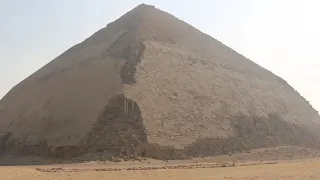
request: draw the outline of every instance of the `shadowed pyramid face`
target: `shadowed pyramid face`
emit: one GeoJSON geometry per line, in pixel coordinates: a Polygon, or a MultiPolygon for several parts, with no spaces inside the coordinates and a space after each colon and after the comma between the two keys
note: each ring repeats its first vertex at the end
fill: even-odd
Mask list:
{"type": "Polygon", "coordinates": [[[0,150],[14,150],[18,153],[52,156],[67,157],[93,152],[117,152],[143,155],[160,158],[181,158],[186,156],[211,155],[240,151],[254,148],[281,145],[295,145],[311,147],[319,147],[319,115],[299,94],[282,79],[239,54],[223,44],[173,16],[151,6],[141,5],[126,14],[97,32],[81,43],[76,45],[65,52],[13,88],[0,102],[0,150]]]}

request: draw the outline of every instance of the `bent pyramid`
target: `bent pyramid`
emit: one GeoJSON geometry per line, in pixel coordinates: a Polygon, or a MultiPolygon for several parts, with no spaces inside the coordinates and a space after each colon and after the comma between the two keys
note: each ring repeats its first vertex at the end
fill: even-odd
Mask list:
{"type": "Polygon", "coordinates": [[[140,5],[97,32],[87,39],[71,48],[17,85],[0,101],[0,152],[10,151],[19,154],[35,154],[56,157],[70,157],[92,152],[138,153],[138,155],[159,158],[182,158],[188,156],[198,156],[215,155],[242,151],[255,148],[288,145],[320,148],[320,120],[319,115],[310,104],[282,79],[239,54],[215,39],[167,13],[147,5],[140,5]]]}

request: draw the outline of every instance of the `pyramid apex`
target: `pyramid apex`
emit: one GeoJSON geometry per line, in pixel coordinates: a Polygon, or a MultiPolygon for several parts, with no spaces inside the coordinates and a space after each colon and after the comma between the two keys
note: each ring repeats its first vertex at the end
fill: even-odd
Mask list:
{"type": "Polygon", "coordinates": [[[154,5],[150,5],[143,3],[139,5],[135,8],[155,8],[155,6],[154,5]]]}
{"type": "Polygon", "coordinates": [[[151,10],[152,9],[156,9],[156,7],[155,6],[142,3],[142,4],[139,5],[132,9],[132,11],[133,11],[137,12],[138,10],[138,12],[143,11],[151,10]]]}

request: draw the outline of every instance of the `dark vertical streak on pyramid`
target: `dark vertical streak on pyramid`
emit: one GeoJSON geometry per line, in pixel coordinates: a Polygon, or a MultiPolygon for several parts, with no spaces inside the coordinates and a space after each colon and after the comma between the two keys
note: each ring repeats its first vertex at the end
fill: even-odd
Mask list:
{"type": "Polygon", "coordinates": [[[48,157],[60,157],[67,158],[84,155],[88,153],[114,153],[135,154],[157,158],[175,159],[196,156],[217,155],[244,151],[249,149],[287,145],[320,148],[320,118],[316,110],[284,80],[256,64],[215,39],[167,13],[147,5],[140,5],[96,33],[81,43],[74,46],[14,87],[0,102],[0,155],[9,152],[21,155],[33,154],[48,157]]]}

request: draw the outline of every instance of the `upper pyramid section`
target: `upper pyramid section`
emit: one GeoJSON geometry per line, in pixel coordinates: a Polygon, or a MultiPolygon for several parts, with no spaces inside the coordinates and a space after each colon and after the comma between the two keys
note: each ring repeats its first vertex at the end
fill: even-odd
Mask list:
{"type": "Polygon", "coordinates": [[[64,157],[76,156],[90,152],[120,152],[129,154],[136,153],[144,156],[174,158],[202,155],[212,155],[242,151],[255,148],[283,145],[290,145],[320,148],[320,120],[318,114],[307,101],[282,79],[239,54],[215,39],[167,13],[148,5],[140,5],[59,56],[13,88],[0,102],[0,151],[8,151],[20,154],[36,154],[45,156],[64,157]]]}

